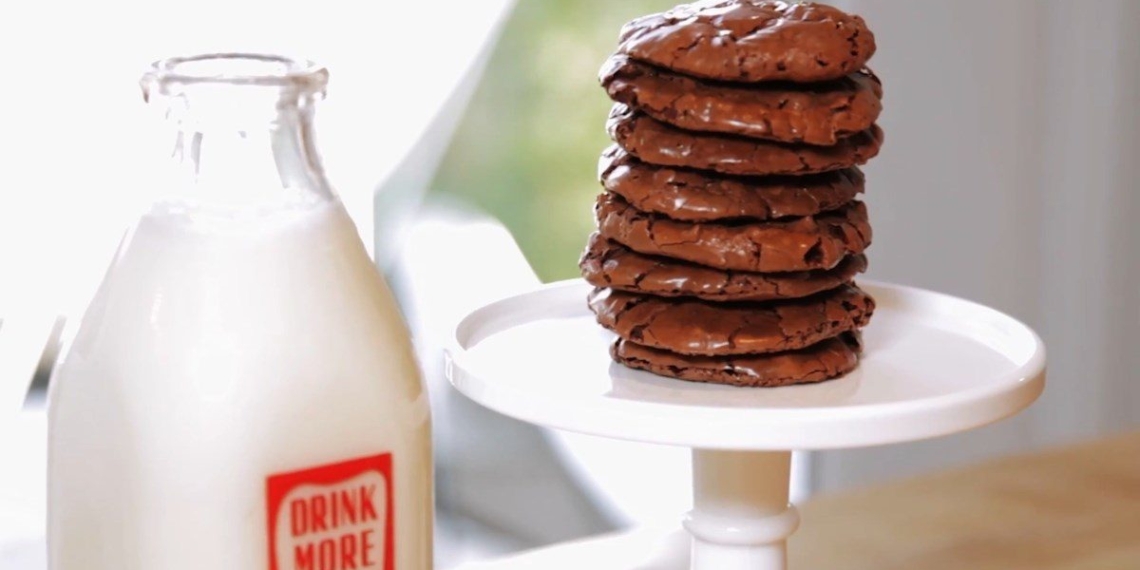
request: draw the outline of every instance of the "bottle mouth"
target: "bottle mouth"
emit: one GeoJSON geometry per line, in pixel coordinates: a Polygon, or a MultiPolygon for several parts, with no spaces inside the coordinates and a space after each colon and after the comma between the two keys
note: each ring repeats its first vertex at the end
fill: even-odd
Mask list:
{"type": "Polygon", "coordinates": [[[149,100],[153,95],[175,95],[195,86],[211,85],[256,86],[275,88],[298,95],[323,95],[328,81],[327,69],[308,60],[268,54],[232,53],[220,53],[168,58],[155,62],[140,80],[145,100],[149,100]]]}

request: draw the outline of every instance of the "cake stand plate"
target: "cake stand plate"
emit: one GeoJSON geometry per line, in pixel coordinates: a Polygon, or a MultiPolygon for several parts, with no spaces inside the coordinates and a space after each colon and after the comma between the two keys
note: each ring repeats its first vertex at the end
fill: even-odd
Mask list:
{"type": "Polygon", "coordinates": [[[798,514],[788,502],[791,450],[859,447],[922,439],[975,428],[1015,414],[1033,402],[1044,388],[1045,350],[1040,338],[1026,325],[994,309],[943,294],[895,285],[859,282],[878,302],[871,325],[864,331],[864,354],[858,369],[842,378],[818,384],[777,388],[745,388],[685,382],[625,368],[610,361],[608,350],[614,336],[596,324],[584,301],[591,287],[580,280],[557,283],[482,307],[462,319],[446,350],[448,377],[458,390],[485,407],[530,423],[593,435],[694,448],[694,507],[683,523],[692,538],[691,568],[695,570],[778,570],[786,567],[785,540],[798,526],[798,514]]]}

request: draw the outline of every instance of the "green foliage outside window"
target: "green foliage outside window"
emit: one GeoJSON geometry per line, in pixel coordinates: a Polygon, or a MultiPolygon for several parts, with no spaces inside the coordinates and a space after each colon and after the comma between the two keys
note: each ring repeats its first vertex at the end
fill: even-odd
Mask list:
{"type": "Polygon", "coordinates": [[[599,67],[616,46],[618,31],[624,22],[639,15],[661,10],[673,5],[659,0],[519,0],[434,182],[432,191],[465,199],[502,221],[514,235],[532,266],[544,281],[578,276],[576,261],[593,226],[592,205],[599,188],[596,178],[596,159],[608,142],[603,125],[611,104],[596,80],[599,67]]]}

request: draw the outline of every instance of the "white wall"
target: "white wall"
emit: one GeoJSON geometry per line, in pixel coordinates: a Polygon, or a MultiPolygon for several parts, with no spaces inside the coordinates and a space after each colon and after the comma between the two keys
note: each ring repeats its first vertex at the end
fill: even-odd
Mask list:
{"type": "Polygon", "coordinates": [[[1140,336],[1140,225],[1140,88],[1140,2],[1129,0],[955,0],[850,0],[837,3],[867,18],[880,48],[871,64],[885,84],[883,127],[888,135],[882,155],[866,168],[875,243],[870,252],[870,277],[928,287],[977,300],[1016,315],[1040,331],[1049,351],[1048,387],[1041,400],[1020,417],[963,435],[899,446],[817,454],[814,465],[817,488],[829,490],[1087,438],[1140,426],[1140,351],[1132,346],[1140,336]]]}
{"type": "MultiPolygon", "coordinates": [[[[372,235],[373,190],[388,178],[420,139],[448,131],[440,110],[460,108],[464,97],[453,95],[464,77],[473,72],[514,0],[443,0],[427,10],[422,3],[282,0],[102,0],[0,1],[0,51],[6,55],[0,78],[0,107],[4,112],[0,144],[0,314],[35,303],[41,312],[77,317],[82,313],[139,201],[149,199],[151,189],[136,175],[139,145],[153,142],[140,138],[139,123],[143,106],[137,80],[151,61],[175,55],[229,51],[280,52],[316,60],[330,69],[329,97],[318,114],[319,143],[330,178],[363,233],[372,235]],[[424,45],[437,45],[444,37],[448,57],[426,57],[424,45]]],[[[410,180],[405,172],[401,190],[406,196],[422,191],[426,181],[410,180]]],[[[432,166],[422,152],[418,162],[432,166]]]]}

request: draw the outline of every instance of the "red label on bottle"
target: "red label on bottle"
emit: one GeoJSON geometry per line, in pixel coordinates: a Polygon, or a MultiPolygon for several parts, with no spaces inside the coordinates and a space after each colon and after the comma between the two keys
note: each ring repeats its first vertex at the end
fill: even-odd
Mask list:
{"type": "Polygon", "coordinates": [[[382,454],[271,476],[267,480],[268,529],[270,570],[394,570],[394,514],[391,454],[382,454]]]}

